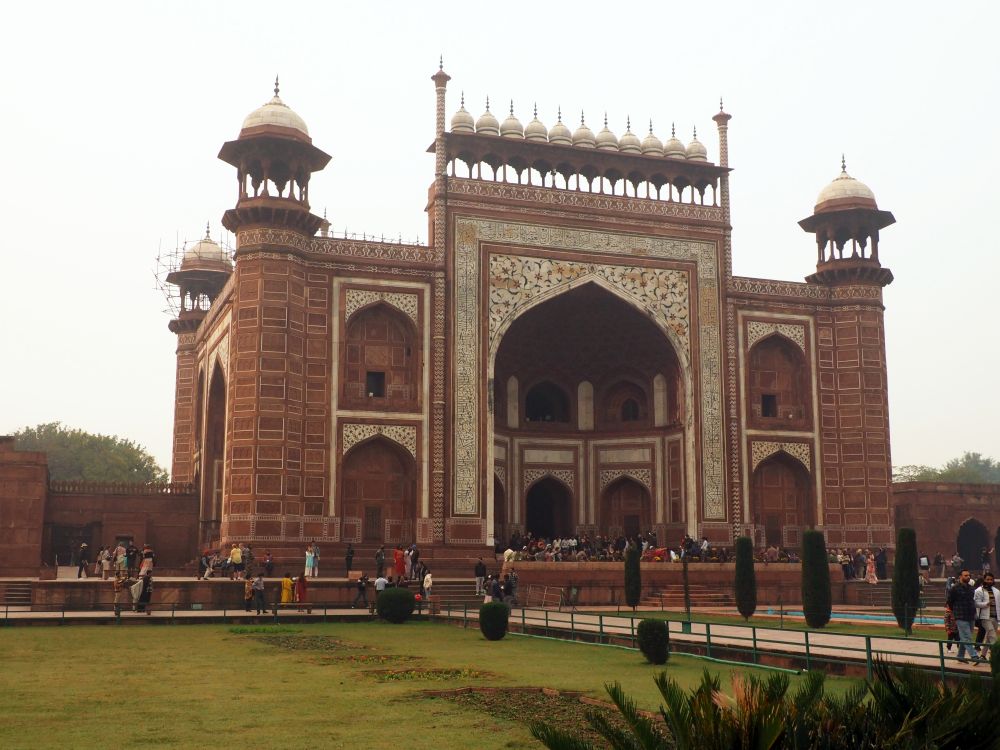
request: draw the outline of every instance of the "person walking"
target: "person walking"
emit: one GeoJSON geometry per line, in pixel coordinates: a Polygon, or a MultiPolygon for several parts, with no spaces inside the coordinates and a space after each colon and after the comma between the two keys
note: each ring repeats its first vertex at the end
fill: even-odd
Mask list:
{"type": "Polygon", "coordinates": [[[355,552],[352,544],[349,542],[345,555],[345,563],[346,573],[345,575],[349,576],[352,568],[355,552]]]}
{"type": "Polygon", "coordinates": [[[376,578],[379,578],[383,576],[385,567],[385,552],[384,545],[380,545],[375,554],[375,561],[377,570],[376,573],[376,578]]]}
{"type": "Polygon", "coordinates": [[[946,577],[946,570],[945,559],[941,552],[937,552],[933,560],[934,569],[941,571],[939,573],[939,577],[943,579],[946,577]]]}
{"type": "Polygon", "coordinates": [[[982,583],[974,592],[974,602],[977,608],[978,619],[985,631],[984,647],[981,653],[982,657],[987,657],[989,648],[997,639],[997,629],[1000,618],[1000,591],[994,586],[995,580],[993,573],[986,572],[983,577],[982,583]]]}
{"type": "Polygon", "coordinates": [[[972,625],[976,618],[975,593],[971,583],[971,574],[967,569],[963,569],[959,579],[951,589],[948,595],[947,604],[955,619],[960,639],[956,658],[961,662],[967,662],[966,651],[971,655],[973,662],[979,663],[984,661],[976,652],[973,645],[972,625]]]}
{"type": "Polygon", "coordinates": [[[120,600],[121,594],[125,586],[125,580],[120,571],[116,571],[115,577],[112,582],[113,588],[113,601],[114,611],[118,614],[120,607],[120,600]]]}
{"type": "MultiPolygon", "coordinates": [[[[304,573],[296,579],[295,586],[295,599],[298,604],[303,605],[307,600],[308,588],[307,581],[307,577],[304,573]]],[[[299,606],[299,611],[302,611],[303,606],[299,606]]]]}
{"type": "Polygon", "coordinates": [[[406,580],[412,580],[414,575],[414,569],[411,557],[411,551],[408,547],[404,552],[404,575],[406,580]]]}
{"type": "Polygon", "coordinates": [[[356,586],[356,594],[351,608],[356,608],[360,600],[366,609],[368,605],[366,586],[367,586],[367,576],[361,575],[358,580],[356,586]]]}
{"type": "Polygon", "coordinates": [[[262,575],[258,574],[253,580],[252,586],[253,596],[253,600],[257,615],[262,615],[266,607],[265,598],[264,579],[262,575]]]}
{"type": "Polygon", "coordinates": [[[89,545],[84,541],[80,546],[78,553],[78,579],[82,577],[89,577],[89,545]]]}
{"type": "Polygon", "coordinates": [[[413,544],[410,549],[411,555],[412,570],[414,575],[419,575],[420,567],[420,552],[416,544],[413,544]]]}
{"type": "Polygon", "coordinates": [[[405,564],[405,557],[401,546],[397,545],[393,552],[394,564],[395,582],[398,587],[406,573],[405,564]]]}
{"type": "Polygon", "coordinates": [[[149,616],[151,613],[149,606],[153,589],[152,569],[150,567],[141,577],[139,582],[141,585],[137,599],[135,612],[144,612],[149,616]]]}
{"type": "Polygon", "coordinates": [[[119,541],[114,551],[114,559],[115,571],[124,575],[126,568],[126,549],[123,543],[119,541]]]}
{"type": "Polygon", "coordinates": [[[474,569],[474,573],[476,585],[476,596],[479,596],[483,594],[483,589],[486,573],[486,567],[481,556],[479,557],[474,569]]]}
{"type": "Polygon", "coordinates": [[[865,581],[870,584],[878,584],[878,579],[876,569],[875,556],[869,551],[867,556],[865,581]]]}
{"type": "Polygon", "coordinates": [[[981,570],[983,574],[991,572],[991,559],[994,549],[992,548],[988,549],[983,547],[980,554],[981,560],[981,570]]]}

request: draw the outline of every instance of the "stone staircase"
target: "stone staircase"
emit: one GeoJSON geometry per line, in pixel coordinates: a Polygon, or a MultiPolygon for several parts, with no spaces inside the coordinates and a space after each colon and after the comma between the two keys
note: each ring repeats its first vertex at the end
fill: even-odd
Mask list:
{"type": "Polygon", "coordinates": [[[5,580],[0,582],[0,603],[6,606],[15,607],[29,607],[32,602],[32,582],[29,580],[5,580]]]}
{"type": "MultiPolygon", "coordinates": [[[[650,608],[672,609],[684,607],[684,585],[666,585],[650,590],[640,600],[639,607],[650,608]]],[[[720,607],[725,606],[732,606],[734,602],[733,593],[729,587],[715,588],[702,585],[689,585],[690,600],[693,607],[702,606],[720,607]]]]}
{"type": "Polygon", "coordinates": [[[441,609],[449,606],[453,609],[461,609],[465,606],[477,609],[483,602],[483,596],[475,594],[475,582],[473,578],[457,579],[438,579],[435,573],[435,580],[433,588],[433,598],[441,609]]]}

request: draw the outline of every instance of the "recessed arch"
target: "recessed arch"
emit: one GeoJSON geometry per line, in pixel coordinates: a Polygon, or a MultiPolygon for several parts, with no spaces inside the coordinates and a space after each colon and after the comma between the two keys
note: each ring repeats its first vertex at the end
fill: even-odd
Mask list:
{"type": "Polygon", "coordinates": [[[550,423],[569,424],[572,418],[573,410],[569,394],[565,388],[550,379],[543,379],[525,389],[524,404],[524,422],[529,423],[550,423]]]}
{"type": "Polygon", "coordinates": [[[376,435],[355,444],[343,457],[341,471],[341,501],[339,505],[343,517],[358,525],[358,532],[354,537],[365,543],[400,543],[411,540],[417,515],[416,463],[407,449],[383,435],[376,435]]]}
{"type": "Polygon", "coordinates": [[[411,411],[418,407],[420,398],[419,375],[422,365],[421,358],[420,335],[413,320],[404,312],[384,299],[376,299],[360,306],[345,325],[340,355],[342,400],[348,407],[367,410],[411,411]]]}
{"type": "Polygon", "coordinates": [[[753,471],[751,482],[750,510],[752,522],[763,534],[766,545],[797,547],[801,545],[801,531],[815,526],[815,501],[811,476],[802,463],[783,450],[779,450],[760,462],[753,471]]]}
{"type": "Polygon", "coordinates": [[[226,452],[226,419],[228,390],[224,371],[217,362],[212,369],[208,382],[205,415],[204,440],[201,479],[201,487],[203,532],[212,538],[222,517],[224,493],[224,473],[223,469],[226,452]]]}
{"type": "Polygon", "coordinates": [[[601,494],[599,527],[603,533],[612,536],[636,537],[652,528],[653,514],[652,500],[648,488],[631,476],[624,474],[606,486],[601,494]]]}
{"type": "Polygon", "coordinates": [[[981,554],[983,549],[989,550],[992,546],[990,537],[987,527],[975,517],[968,517],[959,527],[956,540],[956,549],[959,555],[964,561],[964,567],[972,571],[977,571],[981,569],[981,554]]]}
{"type": "Polygon", "coordinates": [[[809,369],[805,355],[799,344],[780,332],[772,332],[763,336],[750,347],[747,357],[748,401],[749,421],[751,426],[757,428],[773,428],[778,424],[789,427],[804,428],[811,424],[811,399],[808,378],[809,369]]]}
{"type": "Polygon", "coordinates": [[[567,485],[550,474],[546,474],[530,484],[525,490],[524,501],[525,510],[524,514],[526,531],[537,537],[548,539],[571,536],[575,534],[573,515],[573,492],[567,485]]]}

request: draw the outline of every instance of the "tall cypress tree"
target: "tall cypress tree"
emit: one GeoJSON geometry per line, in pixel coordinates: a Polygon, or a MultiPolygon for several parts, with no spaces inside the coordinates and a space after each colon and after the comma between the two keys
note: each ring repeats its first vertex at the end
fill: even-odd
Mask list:
{"type": "Polygon", "coordinates": [[[897,532],[896,548],[892,582],[892,609],[897,622],[908,636],[911,632],[919,603],[920,590],[916,538],[914,529],[901,527],[897,532]]]}
{"type": "Polygon", "coordinates": [[[640,553],[638,545],[633,542],[629,542],[625,551],[624,574],[624,587],[626,604],[635,609],[641,598],[641,584],[640,553]]]}
{"type": "Polygon", "coordinates": [[[801,588],[804,618],[811,628],[822,628],[830,621],[832,609],[831,585],[824,534],[817,530],[808,530],[803,533],[802,541],[801,588]]]}
{"type": "Polygon", "coordinates": [[[735,598],[738,611],[747,620],[754,614],[757,604],[757,592],[754,567],[753,552],[753,543],[749,537],[741,536],[736,540],[735,555],[735,598]]]}

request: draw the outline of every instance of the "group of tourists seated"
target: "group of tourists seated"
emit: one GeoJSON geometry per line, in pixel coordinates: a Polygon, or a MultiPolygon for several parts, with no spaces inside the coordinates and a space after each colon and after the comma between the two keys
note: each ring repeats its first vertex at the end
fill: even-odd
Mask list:
{"type": "Polygon", "coordinates": [[[700,542],[687,535],[675,547],[659,547],[654,532],[633,536],[610,536],[598,535],[592,538],[585,534],[578,538],[555,538],[535,537],[530,531],[523,535],[515,532],[511,537],[509,547],[504,551],[497,547],[497,554],[502,552],[505,560],[549,562],[620,562],[624,560],[627,547],[632,543],[640,550],[643,562],[679,562],[686,559],[690,562],[729,562],[733,558],[730,548],[711,545],[707,538],[703,538],[700,542]]]}

